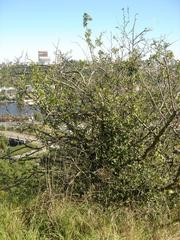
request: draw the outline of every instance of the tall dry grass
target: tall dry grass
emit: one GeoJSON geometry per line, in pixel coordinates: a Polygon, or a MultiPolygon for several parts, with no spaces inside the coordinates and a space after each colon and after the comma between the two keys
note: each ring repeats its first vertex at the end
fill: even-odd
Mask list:
{"type": "Polygon", "coordinates": [[[104,209],[100,206],[86,202],[81,203],[68,200],[69,199],[57,200],[50,200],[45,197],[41,197],[40,199],[36,200],[27,207],[14,207],[1,202],[0,207],[0,240],[37,240],[35,239],[43,240],[51,239],[54,240],[132,240],[180,240],[180,225],[178,222],[174,222],[170,212],[165,212],[160,210],[152,215],[149,213],[154,209],[133,209],[120,207],[104,209]]]}

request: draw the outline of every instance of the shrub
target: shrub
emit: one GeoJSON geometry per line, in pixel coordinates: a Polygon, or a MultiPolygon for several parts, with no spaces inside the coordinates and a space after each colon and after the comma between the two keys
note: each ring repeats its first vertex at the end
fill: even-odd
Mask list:
{"type": "Polygon", "coordinates": [[[179,62],[173,58],[173,53],[168,50],[168,44],[164,41],[152,41],[148,46],[148,56],[143,47],[148,45],[144,35],[148,32],[147,28],[136,34],[134,26],[129,33],[131,37],[127,37],[129,23],[124,20],[123,31],[118,38],[114,36],[115,45],[109,52],[103,51],[102,34],[93,41],[91,30],[88,27],[88,21],[92,19],[84,14],[85,39],[89,47],[91,59],[87,61],[68,61],[64,55],[60,56],[61,62],[47,67],[36,65],[31,65],[31,75],[22,76],[21,93],[28,79],[34,90],[31,97],[36,103],[42,115],[44,127],[34,129],[37,135],[50,152],[49,156],[46,156],[42,164],[48,169],[53,188],[57,191],[72,194],[79,197],[88,198],[107,204],[114,202],[122,202],[128,204],[135,202],[145,202],[163,194],[169,197],[177,196],[179,184],[178,135],[179,97],[178,93],[179,73],[179,62]]]}

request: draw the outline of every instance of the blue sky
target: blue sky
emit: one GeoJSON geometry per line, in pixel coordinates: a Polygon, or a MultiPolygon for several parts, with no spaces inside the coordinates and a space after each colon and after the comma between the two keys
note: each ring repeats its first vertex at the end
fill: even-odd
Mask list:
{"type": "Polygon", "coordinates": [[[72,54],[74,58],[79,58],[83,57],[83,53],[79,45],[79,44],[84,48],[82,41],[83,32],[82,19],[83,13],[86,12],[92,16],[93,20],[91,27],[95,33],[105,31],[109,32],[114,30],[116,26],[122,22],[122,8],[126,8],[129,7],[131,16],[133,17],[135,13],[138,13],[138,29],[141,29],[145,27],[151,27],[153,31],[150,36],[156,38],[165,35],[170,42],[176,41],[172,47],[176,57],[180,58],[180,0],[106,0],[22,0],[0,0],[0,62],[7,60],[11,61],[20,56],[22,52],[28,53],[29,58],[35,61],[37,60],[37,50],[48,50],[51,57],[51,59],[54,51],[53,44],[57,44],[58,40],[60,41],[59,47],[64,51],[74,50],[72,54]]]}

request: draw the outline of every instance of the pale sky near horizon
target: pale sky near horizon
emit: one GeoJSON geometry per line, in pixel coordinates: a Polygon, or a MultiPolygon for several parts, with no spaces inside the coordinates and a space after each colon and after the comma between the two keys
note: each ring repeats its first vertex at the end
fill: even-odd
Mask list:
{"type": "Polygon", "coordinates": [[[72,54],[73,58],[79,58],[83,57],[84,53],[77,43],[82,44],[83,29],[82,20],[83,13],[86,12],[92,16],[93,21],[90,26],[95,33],[99,33],[103,31],[109,32],[114,31],[116,26],[122,23],[122,8],[130,8],[130,16],[134,16],[138,12],[138,30],[147,27],[153,28],[149,36],[157,38],[166,35],[167,40],[170,42],[174,42],[172,49],[176,57],[180,59],[180,0],[153,0],[149,1],[145,0],[80,0],[7,0],[0,0],[0,62],[7,61],[13,61],[23,53],[27,53],[30,59],[37,62],[37,50],[48,50],[51,59],[55,49],[53,45],[56,45],[59,39],[59,46],[64,52],[72,50],[72,54]]]}

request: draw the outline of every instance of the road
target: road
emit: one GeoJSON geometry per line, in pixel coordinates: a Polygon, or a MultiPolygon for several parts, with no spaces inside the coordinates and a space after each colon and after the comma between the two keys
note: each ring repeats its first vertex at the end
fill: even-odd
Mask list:
{"type": "Polygon", "coordinates": [[[11,138],[12,139],[17,139],[22,140],[26,142],[30,141],[29,142],[35,141],[33,142],[38,142],[37,138],[35,136],[27,134],[15,132],[13,131],[2,131],[1,129],[0,134],[2,136],[4,136],[9,139],[11,138]]]}
{"type": "Polygon", "coordinates": [[[40,154],[48,152],[47,151],[47,150],[44,146],[43,148],[41,142],[35,137],[35,136],[27,134],[15,132],[13,131],[0,131],[0,135],[3,136],[4,136],[9,139],[16,139],[24,141],[25,143],[30,142],[28,143],[32,142],[36,144],[37,146],[41,148],[42,146],[42,149],[39,150],[35,149],[31,150],[30,148],[28,152],[16,155],[17,156],[12,156],[12,159],[19,159],[29,157],[33,157],[40,154]]]}

